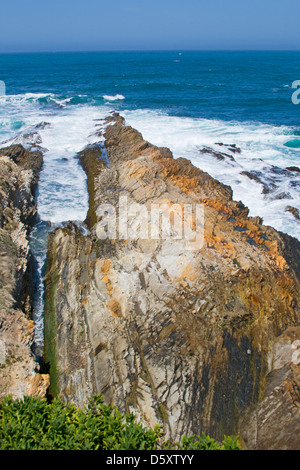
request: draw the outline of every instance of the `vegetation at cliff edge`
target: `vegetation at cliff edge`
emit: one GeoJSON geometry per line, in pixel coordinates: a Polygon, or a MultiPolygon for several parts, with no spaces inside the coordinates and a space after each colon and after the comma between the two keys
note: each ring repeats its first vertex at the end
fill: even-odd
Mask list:
{"type": "Polygon", "coordinates": [[[97,395],[91,398],[87,407],[83,411],[72,404],[65,404],[57,398],[50,402],[45,399],[26,396],[22,399],[14,399],[10,396],[5,397],[0,404],[0,450],[146,450],[167,449],[190,450],[239,450],[238,437],[224,437],[222,444],[205,435],[197,436],[183,437],[180,443],[170,444],[162,441],[163,435],[161,426],[156,426],[152,429],[147,429],[130,414],[123,415],[118,411],[110,406],[104,404],[102,398],[97,395]]]}

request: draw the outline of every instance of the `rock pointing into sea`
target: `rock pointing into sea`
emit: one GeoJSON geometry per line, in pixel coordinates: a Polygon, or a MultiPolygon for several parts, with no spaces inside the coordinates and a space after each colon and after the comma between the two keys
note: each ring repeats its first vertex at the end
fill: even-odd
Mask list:
{"type": "Polygon", "coordinates": [[[139,132],[128,126],[118,114],[107,118],[104,134],[107,157],[98,145],[88,147],[78,156],[88,176],[89,206],[87,221],[90,233],[85,236],[73,223],[50,234],[46,278],[45,320],[46,342],[46,359],[50,364],[51,385],[49,393],[83,407],[92,393],[102,394],[106,402],[116,406],[122,412],[132,412],[147,425],[163,424],[167,439],[178,440],[182,435],[207,433],[221,440],[225,434],[240,434],[247,448],[260,448],[271,442],[274,448],[287,447],[300,448],[299,433],[290,439],[295,423],[299,423],[299,363],[292,358],[300,343],[300,243],[296,240],[261,224],[261,219],[248,216],[248,209],[240,202],[233,200],[231,188],[222,184],[184,158],[174,159],[169,149],[156,147],[145,141],[139,132]],[[190,246],[184,236],[141,235],[137,214],[149,214],[152,207],[161,208],[162,228],[172,211],[173,222],[185,207],[199,207],[199,220],[188,215],[183,218],[200,236],[198,245],[190,246]],[[106,225],[107,237],[102,236],[106,220],[117,222],[106,225]],[[281,439],[277,438],[279,413],[281,439]],[[278,412],[267,413],[275,405],[278,412]],[[120,227],[120,219],[128,225],[120,227]],[[112,236],[116,227],[120,232],[112,236]]]}

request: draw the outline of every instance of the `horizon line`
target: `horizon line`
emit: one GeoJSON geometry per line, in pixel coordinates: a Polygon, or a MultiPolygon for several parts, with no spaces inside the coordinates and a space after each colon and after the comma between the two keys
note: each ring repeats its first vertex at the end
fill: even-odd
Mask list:
{"type": "Polygon", "coordinates": [[[115,53],[150,52],[215,52],[299,52],[300,49],[259,49],[255,48],[243,49],[228,48],[228,49],[187,49],[173,48],[171,49],[101,49],[97,50],[91,49],[92,50],[87,49],[77,50],[70,49],[62,50],[44,50],[40,51],[36,50],[26,51],[0,51],[0,55],[19,54],[52,54],[75,53],[115,53]]]}

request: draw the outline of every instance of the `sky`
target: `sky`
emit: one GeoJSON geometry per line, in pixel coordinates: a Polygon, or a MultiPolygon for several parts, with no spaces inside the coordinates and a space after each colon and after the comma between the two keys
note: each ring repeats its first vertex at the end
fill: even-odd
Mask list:
{"type": "Polygon", "coordinates": [[[104,0],[52,0],[48,2],[40,0],[11,0],[1,2],[0,11],[0,53],[16,52],[130,50],[250,50],[300,50],[300,0],[294,0],[104,0]]]}

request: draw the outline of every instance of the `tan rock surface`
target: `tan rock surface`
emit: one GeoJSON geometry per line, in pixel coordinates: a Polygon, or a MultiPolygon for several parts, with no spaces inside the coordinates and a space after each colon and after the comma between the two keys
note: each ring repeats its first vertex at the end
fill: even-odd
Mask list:
{"type": "Polygon", "coordinates": [[[31,349],[34,338],[34,325],[31,319],[32,309],[32,259],[29,246],[28,234],[30,225],[36,212],[34,195],[42,162],[42,153],[37,149],[33,151],[26,150],[20,145],[14,145],[4,149],[0,149],[0,398],[10,394],[16,398],[21,398],[25,395],[32,394],[45,396],[48,385],[49,376],[41,376],[38,384],[37,379],[37,371],[38,367],[31,349]]]}
{"type": "MultiPolygon", "coordinates": [[[[144,141],[140,133],[125,125],[119,115],[107,119],[105,142],[110,164],[109,168],[103,163],[92,173],[93,183],[89,185],[90,198],[93,202],[93,214],[89,213],[90,236],[85,236],[75,227],[59,229],[50,237],[47,273],[46,320],[47,326],[48,358],[52,360],[52,391],[82,406],[91,393],[101,393],[107,402],[115,405],[122,411],[131,411],[148,424],[163,423],[168,438],[178,439],[184,434],[206,432],[221,440],[224,434],[238,433],[241,421],[247,411],[261,400],[265,394],[267,377],[272,369],[270,355],[275,341],[286,329],[299,325],[300,285],[299,281],[300,245],[298,241],[262,225],[259,218],[251,218],[242,203],[233,201],[231,190],[183,159],[174,160],[169,150],[155,147],[144,141]],[[119,210],[120,195],[127,197],[129,213],[163,203],[167,205],[199,204],[204,207],[204,242],[201,248],[188,250],[184,239],[154,239],[126,237],[122,240],[99,240],[97,229],[103,215],[102,204],[107,203],[119,210]]],[[[86,166],[95,161],[95,155],[103,159],[97,147],[94,156],[81,154],[86,166]]],[[[138,231],[133,215],[127,230],[138,231]]]]}
{"type": "Polygon", "coordinates": [[[247,447],[256,450],[300,450],[300,444],[299,440],[300,430],[300,327],[289,328],[275,340],[273,349],[270,355],[271,367],[271,371],[267,376],[264,396],[261,402],[252,410],[248,413],[241,426],[241,434],[247,447]]]}

